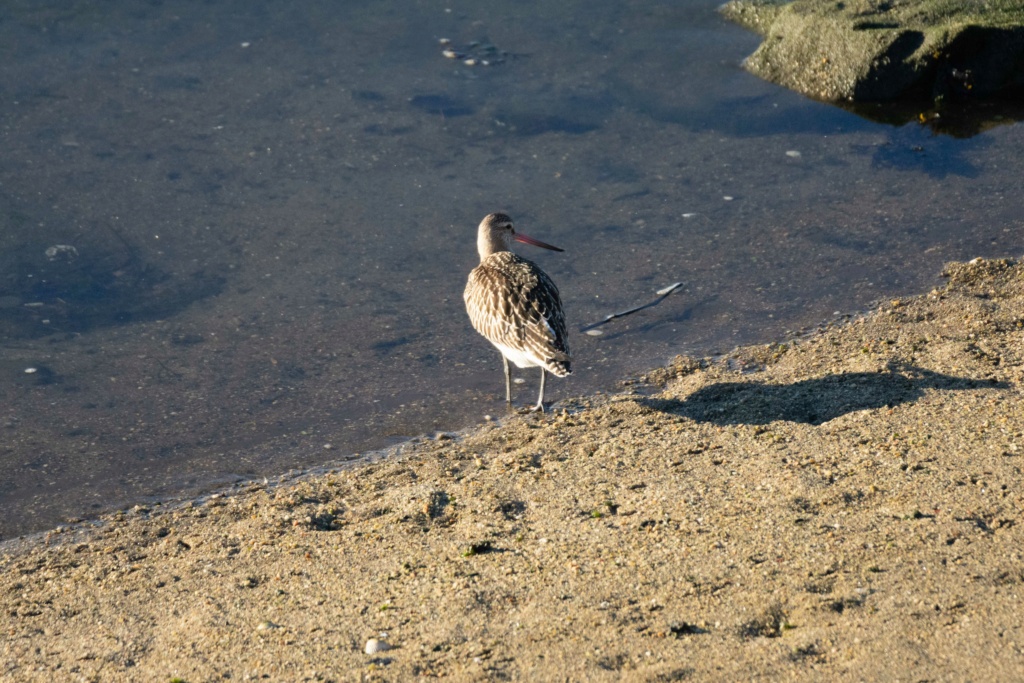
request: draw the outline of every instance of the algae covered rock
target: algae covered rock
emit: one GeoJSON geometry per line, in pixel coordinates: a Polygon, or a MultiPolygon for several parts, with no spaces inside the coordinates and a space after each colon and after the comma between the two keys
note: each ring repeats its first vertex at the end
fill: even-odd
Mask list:
{"type": "Polygon", "coordinates": [[[732,0],[720,9],[726,17],[765,37],[760,47],[744,62],[747,69],[756,75],[820,100],[835,102],[861,102],[907,100],[957,100],[1019,95],[1024,92],[1024,4],[1019,0],[800,0],[784,3],[761,0],[732,0]]]}

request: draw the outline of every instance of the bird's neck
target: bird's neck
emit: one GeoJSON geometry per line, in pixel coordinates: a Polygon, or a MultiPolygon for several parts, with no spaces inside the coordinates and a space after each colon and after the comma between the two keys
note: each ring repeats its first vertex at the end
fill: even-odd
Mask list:
{"type": "Polygon", "coordinates": [[[506,244],[500,239],[496,238],[493,234],[487,233],[481,233],[478,237],[477,245],[481,263],[489,256],[495,253],[509,250],[506,244]]]}

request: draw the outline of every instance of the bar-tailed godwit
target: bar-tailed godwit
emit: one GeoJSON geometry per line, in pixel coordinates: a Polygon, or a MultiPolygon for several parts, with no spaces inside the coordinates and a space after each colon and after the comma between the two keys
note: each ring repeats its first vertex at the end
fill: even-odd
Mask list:
{"type": "Polygon", "coordinates": [[[492,213],[484,218],[478,227],[477,246],[481,262],[470,274],[464,297],[469,316],[474,328],[494,345],[502,353],[506,383],[506,402],[511,405],[511,382],[510,359],[518,368],[541,367],[540,396],[534,410],[544,411],[544,391],[546,371],[563,378],[571,373],[571,362],[564,314],[557,286],[537,265],[510,251],[511,242],[516,241],[556,251],[563,250],[517,232],[510,217],[501,213],[492,213]]]}

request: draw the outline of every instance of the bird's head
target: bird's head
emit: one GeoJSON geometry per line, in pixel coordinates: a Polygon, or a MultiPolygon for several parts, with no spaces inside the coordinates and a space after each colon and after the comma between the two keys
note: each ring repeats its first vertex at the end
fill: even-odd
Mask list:
{"type": "Polygon", "coordinates": [[[482,261],[491,254],[502,251],[510,251],[513,240],[519,242],[559,252],[564,250],[518,232],[514,230],[512,219],[505,213],[491,213],[484,218],[478,227],[478,250],[482,261]]]}

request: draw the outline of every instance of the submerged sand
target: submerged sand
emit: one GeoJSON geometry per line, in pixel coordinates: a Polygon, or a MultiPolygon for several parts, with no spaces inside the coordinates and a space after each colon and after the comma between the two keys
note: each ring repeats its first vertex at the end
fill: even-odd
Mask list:
{"type": "Polygon", "coordinates": [[[868,315],[793,342],[744,348],[718,359],[683,358],[629,386],[625,394],[564,402],[553,414],[516,416],[466,435],[424,440],[381,462],[273,486],[254,484],[175,509],[139,508],[7,547],[0,563],[0,600],[6,617],[0,642],[0,678],[18,681],[408,680],[418,677],[535,680],[1013,680],[1024,672],[1024,459],[1024,267],[1007,259],[949,265],[947,286],[917,298],[886,302],[868,315]],[[365,655],[371,637],[392,648],[365,655]]]}

